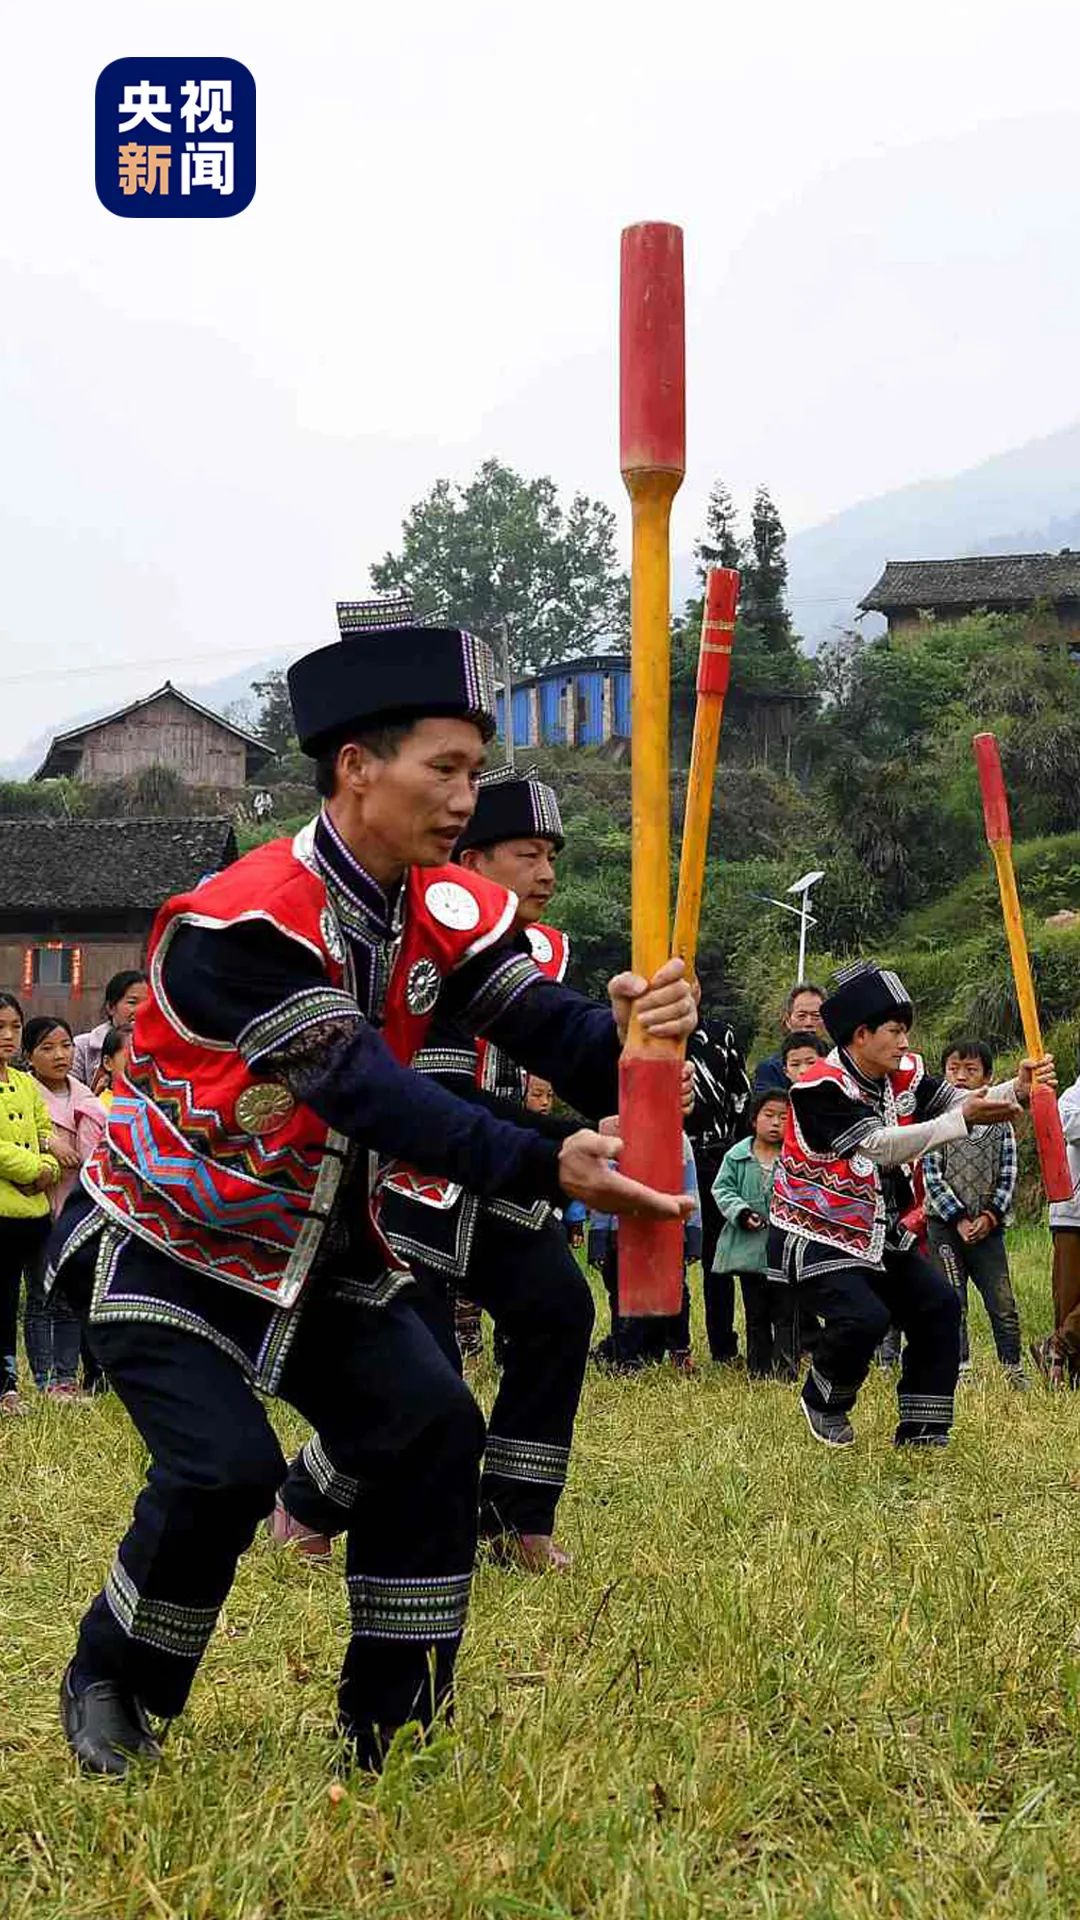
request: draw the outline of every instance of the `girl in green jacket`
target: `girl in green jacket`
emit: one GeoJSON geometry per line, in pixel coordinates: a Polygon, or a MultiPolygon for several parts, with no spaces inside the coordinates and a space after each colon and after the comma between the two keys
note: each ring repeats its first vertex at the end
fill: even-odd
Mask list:
{"type": "Polygon", "coordinates": [[[753,1377],[780,1376],[794,1378],[797,1359],[794,1344],[791,1288],[769,1282],[767,1270],[768,1219],[772,1178],[781,1147],[788,1114],[788,1095],[781,1090],[766,1088],[753,1095],[749,1112],[751,1136],[736,1143],[725,1156],[711,1191],[724,1223],[717,1242],[712,1276],[705,1275],[706,1320],[708,1326],[710,1282],[714,1276],[740,1280],[746,1323],[747,1372],[753,1377]]]}
{"type": "Polygon", "coordinates": [[[22,1414],[29,1410],[17,1392],[16,1345],[20,1283],[23,1270],[49,1232],[51,1219],[47,1191],[60,1179],[60,1166],[49,1150],[51,1123],[40,1089],[33,1077],[12,1065],[21,1050],[23,1023],[22,1009],[13,995],[0,991],[0,1416],[22,1414]]]}

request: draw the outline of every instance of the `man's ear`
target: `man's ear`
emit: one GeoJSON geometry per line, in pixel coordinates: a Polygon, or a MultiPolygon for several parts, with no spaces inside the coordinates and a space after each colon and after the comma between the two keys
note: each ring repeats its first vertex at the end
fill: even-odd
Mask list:
{"type": "Polygon", "coordinates": [[[364,791],[369,784],[372,765],[374,758],[369,749],[354,742],[346,742],[339,750],[336,767],[337,785],[346,787],[354,793],[364,791]]]}
{"type": "Polygon", "coordinates": [[[458,863],[467,870],[474,873],[480,871],[480,850],[472,847],[461,850],[457,857],[458,863]]]}

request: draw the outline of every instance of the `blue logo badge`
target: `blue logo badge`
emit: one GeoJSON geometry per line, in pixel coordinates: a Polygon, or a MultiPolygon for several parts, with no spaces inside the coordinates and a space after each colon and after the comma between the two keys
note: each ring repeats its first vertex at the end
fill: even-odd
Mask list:
{"type": "Polygon", "coordinates": [[[239,213],[251,203],[255,192],[255,82],[247,66],[228,58],[126,58],[111,62],[98,77],[95,105],[95,167],[97,196],[109,211],[124,218],[223,218],[239,213]]]}

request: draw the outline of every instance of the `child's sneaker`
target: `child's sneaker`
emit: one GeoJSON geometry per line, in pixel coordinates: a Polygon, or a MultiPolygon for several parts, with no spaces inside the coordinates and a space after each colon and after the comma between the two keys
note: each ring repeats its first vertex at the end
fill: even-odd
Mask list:
{"type": "Polygon", "coordinates": [[[1031,1392],[1031,1382],[1021,1362],[1004,1365],[1003,1370],[1006,1382],[1013,1391],[1024,1393],[1031,1392]]]}

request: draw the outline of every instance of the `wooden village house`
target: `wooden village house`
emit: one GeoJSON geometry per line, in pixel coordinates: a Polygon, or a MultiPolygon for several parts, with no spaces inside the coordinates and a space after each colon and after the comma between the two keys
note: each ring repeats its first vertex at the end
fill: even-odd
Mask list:
{"type": "Polygon", "coordinates": [[[104,983],[119,970],[142,965],[148,935],[159,906],[169,895],[189,888],[238,857],[233,823],[227,818],[60,819],[24,816],[0,821],[0,870],[5,875],[0,907],[0,987],[17,995],[26,1014],[51,1012],[68,1019],[75,1031],[86,1030],[100,1019],[104,983]]]}
{"type": "Polygon", "coordinates": [[[237,794],[274,756],[264,742],[196,702],[168,682],[155,692],[108,715],[57,734],[34,778],[39,780],[64,776],[93,784],[119,781],[156,765],[172,769],[186,785],[237,794]]]}
{"type": "Polygon", "coordinates": [[[1070,646],[1080,642],[1080,551],[1065,549],[1058,553],[1028,553],[920,561],[890,561],[871,591],[859,602],[861,611],[884,614],[891,637],[913,628],[924,618],[955,619],[976,611],[1038,613],[1070,646]]]}

